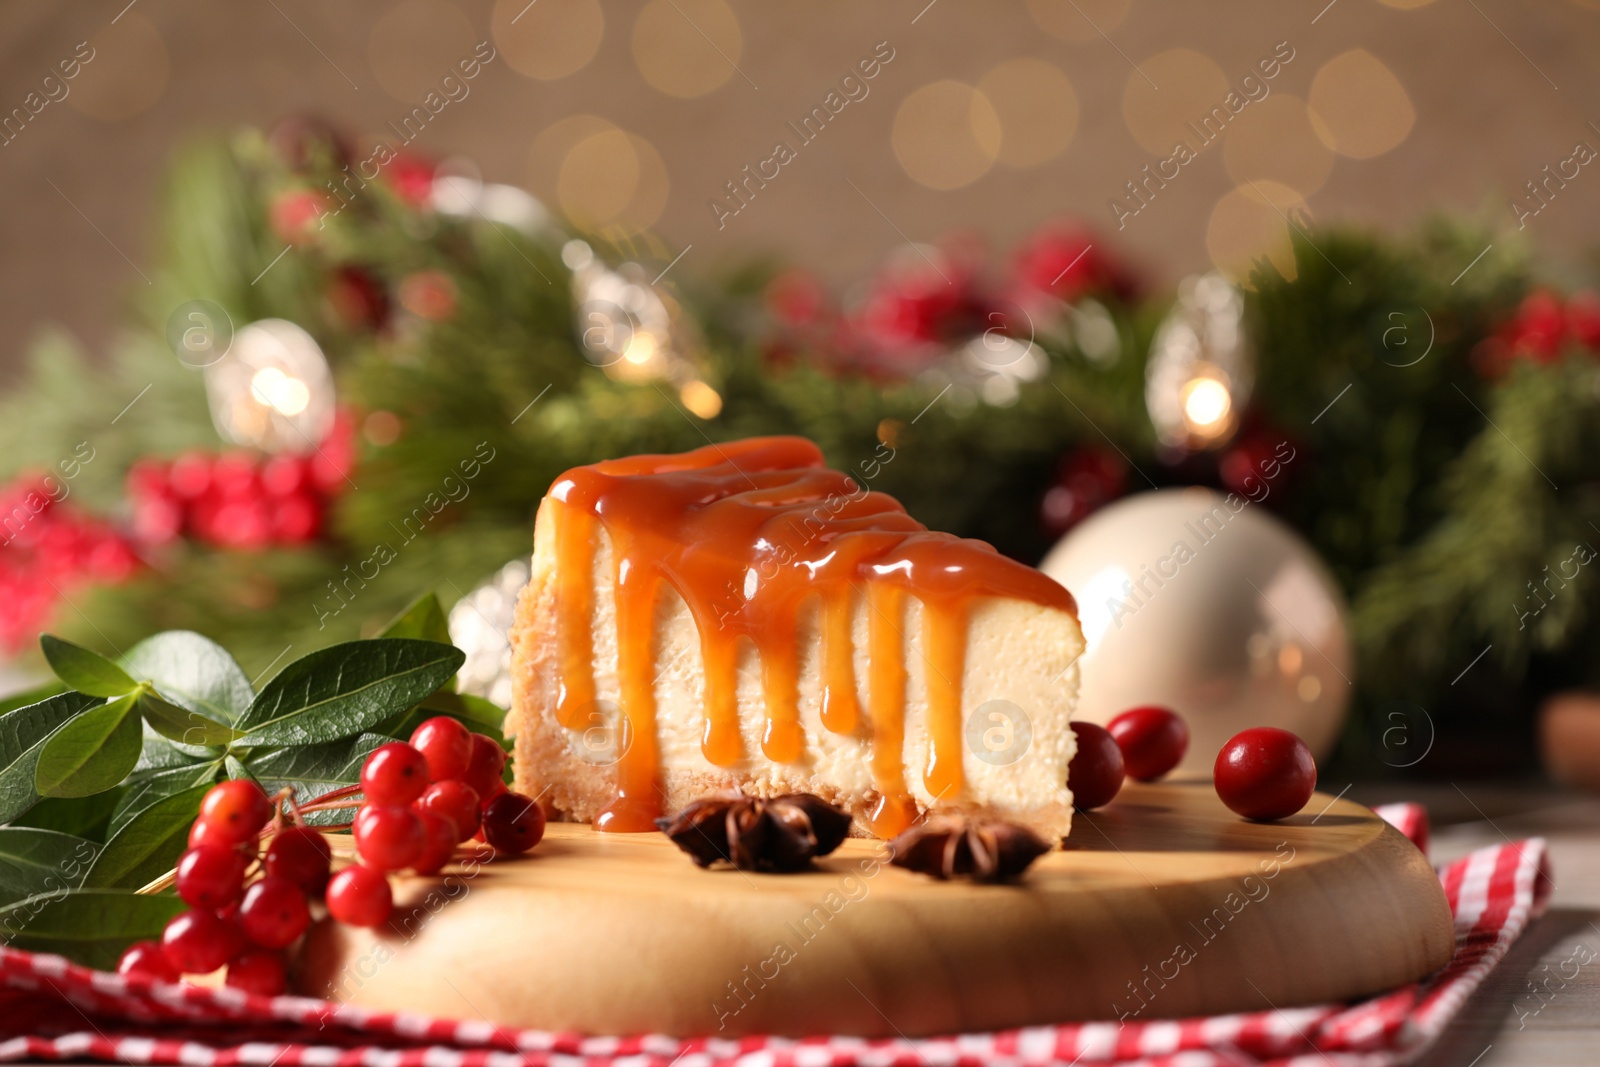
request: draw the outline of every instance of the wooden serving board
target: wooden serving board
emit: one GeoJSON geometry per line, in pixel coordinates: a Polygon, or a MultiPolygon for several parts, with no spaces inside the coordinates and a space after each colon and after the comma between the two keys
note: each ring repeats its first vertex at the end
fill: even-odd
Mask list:
{"type": "Polygon", "coordinates": [[[1420,851],[1366,808],[1318,794],[1301,815],[1272,825],[1243,822],[1223,807],[1208,783],[1130,785],[1109,807],[1077,818],[1066,848],[1038,860],[1021,883],[1002,887],[940,882],[887,865],[881,843],[852,840],[808,873],[787,876],[698,869],[662,835],[600,835],[584,826],[553,824],[537,850],[516,860],[465,864],[446,878],[409,880],[399,887],[396,929],[381,934],[322,923],[309,936],[296,983],[302,991],[375,1008],[584,1033],[926,1035],[1082,1020],[1149,1019],[1295,1006],[1369,995],[1419,978],[1447,962],[1454,948],[1452,921],[1440,884],[1420,851]]]}

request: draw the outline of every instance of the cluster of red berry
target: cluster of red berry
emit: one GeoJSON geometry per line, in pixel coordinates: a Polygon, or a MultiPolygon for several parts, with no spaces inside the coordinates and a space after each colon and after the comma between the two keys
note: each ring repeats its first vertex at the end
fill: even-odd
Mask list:
{"type": "Polygon", "coordinates": [[[336,790],[305,806],[296,806],[288,789],[274,803],[253,780],[220,782],[207,793],[174,876],[177,894],[190,907],[167,923],[160,941],[136,942],[122,955],[118,973],[175,982],[182,975],[206,975],[226,966],[226,984],[259,995],[279,995],[287,987],[287,951],[305,932],[319,903],[336,922],[372,928],[388,923],[394,907],[388,873],[406,870],[425,875],[440,872],[462,842],[477,837],[502,855],[526,852],[542,839],[545,817],[537,802],[508,790],[503,781],[505,753],[497,743],[444,716],[421,723],[408,743],[396,741],[378,747],[364,762],[359,785],[336,790]],[[312,811],[352,807],[360,804],[353,826],[358,862],[333,873],[328,839],[301,819],[312,811]]]}
{"type": "Polygon", "coordinates": [[[131,575],[139,562],[129,542],[107,523],[88,517],[64,502],[67,483],[54,477],[24,476],[0,488],[0,649],[13,654],[34,641],[47,626],[61,600],[86,583],[113,584],[131,575]]]}
{"type": "Polygon", "coordinates": [[[1555,363],[1572,344],[1600,354],[1600,297],[1591,292],[1581,292],[1565,298],[1546,290],[1539,290],[1527,295],[1514,314],[1489,337],[1480,342],[1473,351],[1473,359],[1480,373],[1490,378],[1505,374],[1516,361],[1527,360],[1540,364],[1555,363]]]}
{"type": "MultiPolygon", "coordinates": [[[[1109,803],[1119,792],[1127,776],[1139,781],[1154,781],[1168,774],[1182,761],[1189,745],[1189,731],[1182,718],[1167,708],[1153,705],[1138,707],[1119,714],[1104,727],[1089,722],[1073,722],[1078,749],[1069,765],[1069,783],[1076,808],[1089,811],[1109,803]]],[[[1214,784],[1220,799],[1234,812],[1251,820],[1270,821],[1288,817],[1303,808],[1316,787],[1316,766],[1308,748],[1293,732],[1260,726],[1239,732],[1221,749],[1214,765],[1214,784]]]]}
{"type": "Polygon", "coordinates": [[[329,502],[344,487],[354,459],[354,440],[342,416],[326,439],[309,455],[280,454],[265,456],[241,450],[212,454],[192,450],[169,461],[141,460],[130,471],[126,485],[133,504],[133,534],[142,544],[161,546],[184,536],[218,546],[250,550],[314,540],[324,529],[329,502]]]}

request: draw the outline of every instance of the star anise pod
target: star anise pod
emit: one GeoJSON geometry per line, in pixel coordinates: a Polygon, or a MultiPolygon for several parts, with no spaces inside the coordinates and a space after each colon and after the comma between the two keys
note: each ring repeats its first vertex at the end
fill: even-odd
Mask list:
{"type": "Polygon", "coordinates": [[[964,876],[980,882],[1001,882],[1015,879],[1039,856],[1051,850],[1051,845],[1025,826],[993,819],[974,818],[962,815],[932,816],[905,831],[891,842],[892,864],[943,880],[964,876]]]}
{"type": "Polygon", "coordinates": [[[768,799],[733,791],[700,798],[675,815],[657,820],[655,824],[702,868],[721,860],[743,870],[784,873],[806,869],[813,858],[833,852],[849,834],[851,815],[810,794],[790,794],[768,799]]]}

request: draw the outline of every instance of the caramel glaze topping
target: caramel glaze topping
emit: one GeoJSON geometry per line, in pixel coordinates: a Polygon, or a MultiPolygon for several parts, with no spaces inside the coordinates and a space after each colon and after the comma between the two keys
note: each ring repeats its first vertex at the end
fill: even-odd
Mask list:
{"type": "Polygon", "coordinates": [[[870,769],[879,798],[871,820],[874,833],[892,838],[916,817],[902,758],[907,678],[904,623],[908,595],[922,601],[931,744],[923,782],[935,797],[959,798],[963,787],[961,697],[970,604],[977,599],[1002,596],[1075,612],[1072,595],[1038,571],[1003,557],[986,543],[928,530],[885,493],[865,491],[846,474],[824,468],[821,450],[803,437],[767,437],[705,447],[679,455],[642,455],[576,468],[559,477],[550,490],[560,577],[556,591],[561,668],[557,717],[568,730],[582,728],[596,698],[592,658],[593,571],[598,529],[605,528],[614,553],[622,726],[632,738],[619,762],[615,800],[595,819],[597,829],[622,832],[650,831],[661,812],[653,682],[654,620],[663,584],[670,585],[687,604],[699,631],[706,681],[703,753],[714,766],[733,767],[743,756],[736,688],[740,639],[750,639],[759,653],[765,701],[761,753],[774,763],[796,763],[805,751],[798,706],[798,617],[810,598],[818,598],[822,629],[823,727],[841,735],[870,730],[870,769]],[[863,722],[854,667],[851,615],[858,597],[868,605],[870,669],[866,687],[870,724],[863,722]]]}

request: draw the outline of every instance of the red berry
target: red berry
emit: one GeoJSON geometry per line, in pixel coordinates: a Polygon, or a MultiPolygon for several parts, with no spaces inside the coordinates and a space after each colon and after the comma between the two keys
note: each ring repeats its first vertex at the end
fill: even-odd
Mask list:
{"type": "Polygon", "coordinates": [[[282,955],[278,952],[259,950],[253,950],[245,953],[229,964],[225,981],[226,985],[259,996],[277,996],[283,994],[287,987],[287,968],[282,955]]]}
{"type": "Polygon", "coordinates": [[[1070,724],[1077,741],[1077,749],[1068,767],[1068,782],[1075,808],[1086,811],[1101,807],[1114,798],[1122,786],[1124,778],[1124,762],[1121,750],[1109,731],[1094,723],[1074,722],[1070,724]]]}
{"type": "Polygon", "coordinates": [[[421,811],[430,812],[447,820],[453,825],[457,841],[465,841],[476,833],[481,823],[479,796],[471,787],[458,780],[445,780],[432,784],[415,803],[415,807],[421,811]]]}
{"type": "Polygon", "coordinates": [[[211,973],[229,962],[244,949],[243,938],[238,928],[208,911],[186,910],[168,922],[162,934],[161,947],[168,962],[182,974],[202,975],[211,973]]]}
{"type": "Polygon", "coordinates": [[[473,749],[472,733],[458,721],[447,716],[436,716],[420,724],[411,735],[410,744],[422,753],[426,761],[430,780],[436,782],[463,778],[468,772],[473,749]]]}
{"type": "Polygon", "coordinates": [[[397,806],[367,805],[358,812],[353,829],[358,852],[365,863],[379,870],[392,871],[411,867],[422,853],[425,842],[423,826],[416,812],[407,807],[397,806]]]}
{"type": "Polygon", "coordinates": [[[423,828],[424,844],[420,854],[411,866],[417,874],[434,875],[453,857],[457,842],[455,824],[442,817],[426,810],[417,812],[423,828]]]}
{"type": "Polygon", "coordinates": [[[194,908],[216,910],[236,900],[242,891],[247,860],[237,848],[206,844],[189,850],[181,857],[176,870],[176,887],[179,897],[194,908]]]}
{"type": "Polygon", "coordinates": [[[266,877],[252,885],[246,892],[239,909],[239,924],[245,934],[252,942],[265,948],[280,949],[290,944],[304,932],[311,920],[305,895],[296,884],[284,878],[266,877]]]}
{"type": "Polygon", "coordinates": [[[469,766],[463,780],[482,798],[487,799],[504,789],[503,774],[506,757],[504,749],[490,738],[480,734],[473,734],[471,740],[472,749],[469,766]]]}
{"type": "Polygon", "coordinates": [[[1301,739],[1291,732],[1271,727],[1259,727],[1245,730],[1234,736],[1219,752],[1214,768],[1215,789],[1227,807],[1247,819],[1269,821],[1287,817],[1301,810],[1314,792],[1317,776],[1316,767],[1309,749],[1301,739]]]}
{"type": "Polygon", "coordinates": [[[322,834],[310,827],[289,827],[276,834],[269,845],[264,858],[264,871],[267,876],[284,879],[296,885],[310,897],[321,897],[330,875],[330,846],[322,834]]]}
{"type": "Polygon", "coordinates": [[[229,839],[236,843],[243,843],[256,837],[272,815],[272,806],[258,784],[248,779],[236,779],[220,783],[208,791],[200,806],[199,821],[208,824],[206,833],[229,839]]]}
{"type": "Polygon", "coordinates": [[[335,874],[329,882],[326,896],[329,913],[337,922],[360,927],[378,927],[387,922],[393,909],[392,892],[387,878],[383,872],[366,866],[352,865],[335,874]]]}
{"type": "Polygon", "coordinates": [[[483,808],[483,831],[486,842],[500,854],[514,854],[526,852],[540,842],[545,828],[545,818],[542,808],[532,799],[514,792],[505,792],[488,801],[483,808]]]}
{"type": "Polygon", "coordinates": [[[198,819],[190,828],[187,845],[192,849],[202,847],[217,847],[235,849],[248,858],[257,852],[258,842],[252,841],[242,843],[236,840],[232,828],[226,825],[212,824],[198,819]]]}
{"type": "Polygon", "coordinates": [[[161,981],[174,982],[180,978],[179,972],[168,959],[161,945],[154,941],[147,940],[134,943],[122,954],[117,967],[117,973],[128,977],[139,976],[161,981]]]}
{"type": "Polygon", "coordinates": [[[1160,706],[1141,706],[1119,714],[1106,725],[1121,750],[1127,775],[1139,781],[1153,781],[1168,773],[1182,761],[1188,747],[1189,733],[1186,724],[1175,712],[1160,706]]]}
{"type": "Polygon", "coordinates": [[[375,805],[408,805],[420,796],[428,785],[428,766],[422,753],[407,743],[396,741],[384,744],[371,753],[364,762],[360,777],[360,781],[366,802],[375,805]]]}

